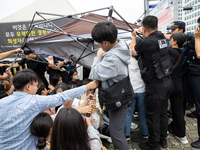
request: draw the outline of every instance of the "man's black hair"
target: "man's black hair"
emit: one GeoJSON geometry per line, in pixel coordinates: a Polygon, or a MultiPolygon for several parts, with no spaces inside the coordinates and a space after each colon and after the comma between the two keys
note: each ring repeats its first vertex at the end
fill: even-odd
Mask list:
{"type": "Polygon", "coordinates": [[[14,75],[13,80],[13,84],[16,90],[20,90],[20,91],[24,89],[25,86],[29,83],[37,82],[39,79],[38,75],[32,70],[30,69],[24,69],[20,71],[19,71],[14,75]]]}
{"type": "Polygon", "coordinates": [[[197,21],[197,23],[200,23],[200,16],[197,21]]]}
{"type": "Polygon", "coordinates": [[[91,32],[92,37],[95,41],[99,43],[103,43],[103,41],[107,41],[111,43],[112,44],[116,42],[117,38],[118,31],[117,30],[116,26],[112,23],[108,21],[104,21],[102,22],[98,22],[100,23],[96,24],[92,30],[92,34],[91,32]]]}
{"type": "Polygon", "coordinates": [[[34,53],[34,51],[26,50],[24,50],[24,54],[27,55],[32,54],[30,53],[34,53]]]}
{"type": "Polygon", "coordinates": [[[177,41],[177,44],[179,48],[183,47],[183,45],[187,40],[187,38],[185,34],[181,33],[175,33],[171,35],[170,39],[174,39],[172,40],[177,41]]]}
{"type": "Polygon", "coordinates": [[[158,21],[157,17],[149,15],[149,16],[144,17],[144,19],[142,21],[142,26],[146,27],[145,28],[148,32],[153,30],[157,30],[158,25],[158,21]]]}

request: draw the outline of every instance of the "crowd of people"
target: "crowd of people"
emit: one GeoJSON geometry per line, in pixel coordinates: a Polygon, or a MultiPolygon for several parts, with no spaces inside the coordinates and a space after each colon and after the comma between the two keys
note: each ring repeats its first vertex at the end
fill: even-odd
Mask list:
{"type": "MultiPolygon", "coordinates": [[[[108,141],[113,143],[115,149],[122,150],[128,150],[129,148],[127,140],[130,140],[132,119],[136,105],[139,113],[143,139],[144,137],[148,141],[144,143],[139,142],[139,147],[143,150],[159,150],[168,147],[167,140],[167,132],[172,133],[177,140],[184,144],[188,143],[186,132],[185,111],[187,107],[193,105],[196,109],[196,113],[198,132],[199,138],[200,136],[200,87],[200,26],[195,30],[193,34],[185,34],[185,23],[181,21],[174,21],[168,29],[171,30],[171,34],[164,34],[158,31],[158,19],[154,16],[146,16],[142,21],[142,26],[139,30],[143,38],[137,36],[137,31],[133,29],[131,40],[128,42],[117,38],[118,32],[116,27],[112,22],[106,21],[100,22],[95,25],[91,33],[93,40],[97,43],[100,48],[92,64],[89,76],[82,80],[78,80],[78,73],[76,69],[76,64],[67,60],[48,55],[48,60],[41,56],[37,55],[34,51],[18,49],[0,54],[0,60],[1,60],[15,53],[24,53],[25,57],[13,64],[0,64],[7,67],[4,74],[0,76],[1,83],[0,88],[0,149],[4,150],[17,149],[26,149],[57,150],[65,149],[76,150],[100,150],[104,148],[101,139],[103,134],[108,141]],[[19,71],[13,76],[10,68],[26,64],[28,69],[23,69],[19,71]],[[173,121],[168,124],[168,116],[170,112],[173,121]],[[98,88],[98,93],[91,94],[91,90],[98,88]],[[45,76],[46,70],[49,75],[49,83],[45,76]],[[116,88],[121,88],[121,92],[115,93],[116,88]],[[86,93],[86,99],[80,98],[86,93]],[[168,111],[168,102],[170,102],[170,108],[168,111]],[[109,94],[118,96],[113,98],[109,94]],[[123,84],[119,81],[126,82],[123,84]],[[128,86],[130,82],[131,87],[128,86]]],[[[190,144],[192,147],[200,149],[200,138],[190,144]]],[[[200,18],[196,22],[200,25],[200,18]]]]}

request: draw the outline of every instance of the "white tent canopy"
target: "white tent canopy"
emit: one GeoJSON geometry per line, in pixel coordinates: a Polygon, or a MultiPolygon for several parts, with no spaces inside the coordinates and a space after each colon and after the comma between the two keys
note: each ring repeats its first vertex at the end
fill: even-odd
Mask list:
{"type": "MultiPolygon", "coordinates": [[[[22,9],[16,12],[11,15],[0,20],[0,24],[1,23],[18,22],[31,21],[33,16],[36,11],[38,12],[42,12],[54,14],[60,14],[65,15],[76,14],[77,12],[73,7],[68,0],[35,0],[34,2],[22,9]]],[[[36,16],[35,20],[43,20],[41,17],[37,16],[36,16]]],[[[52,16],[47,16],[46,14],[45,18],[48,19],[52,18],[52,16]]]]}

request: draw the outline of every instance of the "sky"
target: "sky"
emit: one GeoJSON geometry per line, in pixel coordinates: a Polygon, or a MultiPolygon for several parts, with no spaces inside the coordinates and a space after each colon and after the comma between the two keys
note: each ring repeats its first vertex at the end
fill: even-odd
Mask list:
{"type": "MultiPolygon", "coordinates": [[[[127,21],[133,23],[143,14],[144,10],[144,1],[142,0],[68,0],[78,13],[102,8],[109,7],[112,5],[113,5],[114,9],[127,21]]],[[[25,7],[33,2],[35,0],[0,0],[0,19],[1,19],[25,7]]],[[[100,11],[96,12],[96,13],[104,15],[108,15],[108,9],[105,11],[100,11]]],[[[116,17],[118,16],[113,13],[113,16],[116,17]]]]}

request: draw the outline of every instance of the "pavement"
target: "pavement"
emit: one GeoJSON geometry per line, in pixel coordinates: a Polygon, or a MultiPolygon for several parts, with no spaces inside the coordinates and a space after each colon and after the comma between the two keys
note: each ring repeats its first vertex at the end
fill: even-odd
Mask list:
{"type": "MultiPolygon", "coordinates": [[[[187,138],[189,143],[187,144],[183,144],[179,141],[170,133],[168,135],[167,139],[168,147],[167,149],[161,148],[161,150],[198,150],[194,148],[192,148],[190,144],[195,141],[198,140],[197,126],[197,122],[196,118],[190,118],[186,116],[185,115],[186,127],[186,136],[187,138]]],[[[147,142],[145,141],[147,140],[143,139],[141,129],[139,118],[134,118],[134,116],[132,121],[137,124],[138,124],[138,128],[133,130],[131,128],[131,137],[130,135],[131,140],[129,141],[128,142],[129,146],[129,150],[140,150],[139,145],[138,147],[139,142],[147,142]]],[[[108,143],[106,140],[102,140],[104,146],[109,150],[114,150],[113,144],[108,143]]],[[[186,113],[192,113],[188,110],[186,113]]],[[[171,120],[173,119],[169,118],[169,122],[171,122],[171,120]]]]}

